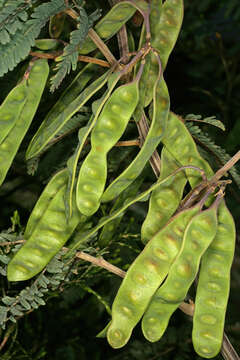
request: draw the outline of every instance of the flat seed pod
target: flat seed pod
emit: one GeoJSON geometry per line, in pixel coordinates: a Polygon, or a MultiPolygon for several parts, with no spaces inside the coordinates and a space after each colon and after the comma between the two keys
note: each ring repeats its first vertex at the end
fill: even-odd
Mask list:
{"type": "MultiPolygon", "coordinates": [[[[174,213],[177,209],[179,205],[182,198],[184,188],[186,184],[187,180],[186,176],[184,172],[179,172],[173,177],[171,182],[164,183],[152,192],[149,203],[149,207],[147,215],[142,225],[141,232],[141,238],[143,243],[145,244],[164,226],[174,213]]],[[[160,181],[176,170],[179,166],[175,160],[164,146],[161,155],[161,170],[159,180],[160,181]]]]}
{"type": "Polygon", "coordinates": [[[142,319],[142,328],[144,336],[150,341],[154,342],[159,340],[163,335],[168,325],[169,320],[172,314],[178,307],[185,298],[189,289],[197,274],[201,258],[204,253],[216,235],[217,227],[217,209],[218,201],[208,209],[197,214],[191,219],[186,227],[181,248],[177,257],[171,267],[167,278],[163,285],[157,290],[142,319]]]}
{"type": "Polygon", "coordinates": [[[173,217],[169,223],[150,240],[144,249],[131,265],[119,289],[112,306],[112,320],[107,335],[108,341],[113,348],[119,348],[125,345],[129,339],[133,329],[139,321],[144,313],[153,295],[165,278],[173,261],[176,257],[180,249],[183,236],[186,227],[191,218],[200,210],[200,206],[195,206],[180,213],[173,217]]]}
{"type": "MultiPolygon", "coordinates": [[[[106,103],[91,134],[91,150],[82,165],[79,174],[77,184],[77,204],[80,212],[85,215],[89,216],[96,212],[100,204],[100,199],[103,193],[107,176],[107,154],[123,134],[130,119],[138,103],[139,93],[138,86],[140,75],[137,75],[136,79],[130,83],[121,86],[116,89],[106,103]]],[[[142,73],[142,66],[139,72],[142,73]]]]}
{"type": "Polygon", "coordinates": [[[213,241],[202,258],[196,295],[195,302],[195,308],[193,320],[193,328],[192,337],[194,349],[201,357],[208,358],[215,357],[219,352],[221,348],[224,328],[224,323],[230,287],[230,272],[234,254],[236,233],[234,221],[231,214],[224,203],[219,205],[218,218],[218,226],[216,235],[213,241]]]}
{"type": "Polygon", "coordinates": [[[74,214],[68,222],[65,213],[64,196],[66,189],[66,185],[67,177],[65,177],[65,183],[62,184],[61,176],[64,176],[64,172],[61,173],[54,176],[50,183],[46,188],[46,194],[43,192],[33,211],[33,215],[29,220],[30,222],[27,228],[27,231],[29,236],[26,242],[14,256],[8,265],[7,272],[8,281],[22,281],[30,279],[41,271],[63,246],[69,238],[80,221],[80,215],[74,202],[74,214]],[[56,185],[56,191],[53,191],[54,185],[56,185]],[[48,204],[44,208],[44,201],[48,204]]]}
{"type": "MultiPolygon", "coordinates": [[[[11,128],[7,135],[0,144],[0,186],[5,178],[15,156],[28,129],[37,110],[43,91],[45,87],[48,76],[49,70],[47,60],[43,59],[39,59],[33,63],[29,74],[27,78],[26,84],[19,88],[19,95],[22,99],[23,104],[16,120],[11,128]]],[[[9,109],[10,115],[14,115],[11,106],[9,109]]]]}

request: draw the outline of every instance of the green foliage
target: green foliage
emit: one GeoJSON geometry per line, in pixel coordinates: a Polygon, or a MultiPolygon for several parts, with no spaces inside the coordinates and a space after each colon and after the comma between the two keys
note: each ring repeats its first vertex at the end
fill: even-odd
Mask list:
{"type": "MultiPolygon", "coordinates": [[[[31,48],[34,44],[35,39],[39,36],[41,30],[49,19],[52,16],[64,10],[65,6],[64,0],[52,0],[51,2],[42,4],[35,8],[33,13],[31,14],[31,18],[24,23],[17,32],[15,31],[7,43],[0,45],[0,52],[2,55],[0,59],[0,76],[6,73],[10,70],[13,70],[16,65],[22,60],[27,57],[31,48]]],[[[3,29],[8,28],[10,33],[10,27],[9,29],[6,24],[3,29]]],[[[11,28],[15,26],[12,24],[11,28]]]]}
{"type": "Polygon", "coordinates": [[[0,4],[1,7],[0,12],[0,43],[4,45],[11,41],[11,36],[21,29],[28,18],[27,10],[33,5],[36,0],[28,2],[24,1],[12,1],[7,0],[0,4]]]}
{"type": "MultiPolygon", "coordinates": [[[[1,298],[2,305],[0,307],[0,325],[2,329],[5,329],[8,322],[10,321],[14,323],[27,312],[35,310],[42,305],[46,305],[44,299],[49,291],[53,291],[58,288],[62,280],[67,281],[67,278],[71,264],[71,262],[66,263],[61,260],[63,253],[60,253],[53,258],[46,268],[35,280],[31,285],[24,288],[16,296],[8,296],[6,295],[1,298]]],[[[11,257],[11,253],[0,255],[0,261],[2,264],[0,271],[3,276],[6,276],[6,266],[9,262],[11,257]]],[[[16,245],[10,250],[15,252],[19,249],[21,245],[16,245]]],[[[5,239],[9,237],[4,234],[1,234],[5,239]]]]}
{"type": "MultiPolygon", "coordinates": [[[[107,159],[107,175],[106,188],[125,173],[129,166],[134,170],[127,180],[131,185],[111,202],[101,202],[98,212],[81,220],[62,251],[56,254],[43,270],[32,279],[22,282],[8,282],[7,277],[8,264],[24,243],[24,230],[30,214],[42,191],[57,170],[68,167],[68,185],[64,199],[69,219],[79,171],[93,144],[89,135],[104,105],[114,88],[134,79],[138,69],[135,65],[115,83],[116,75],[120,77],[127,67],[120,62],[120,68],[114,71],[101,66],[102,55],[94,51],[97,46],[87,35],[92,26],[119,61],[124,30],[118,31],[126,22],[127,31],[132,34],[131,42],[139,46],[140,30],[137,24],[143,20],[137,12],[133,18],[132,1],[115,5],[115,11],[109,12],[114,1],[52,0],[0,0],[0,76],[5,75],[1,83],[4,97],[12,87],[28,76],[27,59],[31,60],[31,51],[37,52],[37,56],[49,58],[50,76],[31,127],[25,137],[0,190],[1,202],[1,229],[8,229],[0,232],[0,273],[1,277],[0,312],[0,356],[1,360],[42,359],[78,359],[145,360],[163,358],[167,360],[199,359],[192,346],[191,335],[192,325],[190,317],[177,310],[160,342],[151,343],[144,339],[139,324],[135,329],[129,342],[122,350],[113,350],[107,343],[105,330],[102,338],[95,338],[111,320],[111,306],[123,279],[108,271],[111,264],[127,272],[144,248],[141,236],[142,224],[146,218],[151,191],[158,188],[161,180],[181,164],[185,165],[201,153],[203,159],[194,165],[205,168],[208,176],[213,176],[209,164],[215,172],[228,161],[239,148],[239,42],[237,37],[240,16],[238,0],[223,2],[216,0],[185,0],[184,24],[176,47],[163,74],[171,97],[171,110],[184,116],[174,119],[187,128],[185,135],[175,139],[175,145],[164,162],[164,154],[169,144],[164,138],[160,146],[154,130],[145,142],[153,147],[146,153],[143,141],[154,121],[161,119],[163,104],[169,111],[163,91],[153,93],[154,78],[149,79],[157,64],[151,63],[141,79],[141,91],[146,90],[148,101],[142,103],[137,119],[132,117],[120,142],[109,153],[107,159]],[[40,151],[36,150],[32,158],[25,160],[26,150],[37,132],[39,136],[40,151]],[[186,133],[194,139],[186,160],[184,152],[179,151],[178,144],[185,144],[186,133]],[[47,26],[59,26],[58,22],[50,24],[54,16],[63,21],[57,39],[49,39],[53,33],[47,26]],[[36,39],[55,43],[54,47],[34,50],[36,39]],[[78,55],[87,54],[86,61],[101,63],[82,66],[78,55]],[[161,152],[161,168],[157,155],[149,160],[152,149],[161,152]],[[143,154],[141,168],[133,166],[139,154],[143,154]],[[171,154],[174,164],[172,169],[168,161],[171,154]],[[143,109],[147,120],[142,124],[143,109]],[[103,18],[95,24],[101,14],[102,8],[103,18]],[[160,180],[155,180],[161,169],[160,180]],[[78,73],[72,82],[76,69],[78,73]]],[[[231,291],[225,329],[236,350],[240,351],[239,326],[239,263],[235,261],[232,267],[231,291]]],[[[226,190],[227,205],[236,219],[236,227],[239,234],[239,209],[240,168],[237,164],[228,171],[234,181],[226,190]]],[[[202,177],[188,168],[182,175],[185,179],[180,198],[173,192],[177,205],[184,206],[180,201],[188,193],[190,186],[185,184],[188,178],[190,185],[202,177]]],[[[156,217],[166,208],[171,199],[167,197],[158,197],[156,217]]],[[[161,190],[166,194],[172,190],[171,181],[178,187],[176,176],[161,190]]],[[[195,298],[195,287],[191,286],[185,301],[195,298]]],[[[96,154],[106,145],[104,140],[98,140],[96,154]]],[[[46,209],[52,206],[52,195],[48,194],[46,209]]],[[[160,57],[164,49],[165,36],[162,32],[160,57]]],[[[172,113],[166,120],[166,129],[170,129],[172,113]]],[[[236,243],[236,260],[239,256],[239,242],[236,243]]],[[[56,208],[55,215],[63,214],[62,209],[56,208]]],[[[86,176],[81,189],[90,181],[86,176]]],[[[150,16],[151,25],[159,21],[150,16]]],[[[154,7],[161,1],[152,0],[154,7]]],[[[141,47],[145,40],[142,30],[141,47]]],[[[158,31],[151,31],[154,36],[158,37],[158,31]]],[[[140,266],[143,274],[147,265],[140,266]]],[[[159,137],[162,130],[159,122],[159,137]]],[[[157,230],[160,221],[156,220],[157,230]]],[[[118,113],[125,110],[120,107],[118,113]]],[[[4,119],[0,119],[1,127],[4,119]]]]}
{"type": "Polygon", "coordinates": [[[77,30],[72,31],[70,34],[70,43],[66,46],[63,51],[63,55],[56,60],[61,61],[57,65],[55,69],[58,72],[51,79],[51,86],[50,91],[52,92],[59,87],[65,76],[70,73],[71,69],[76,70],[78,58],[78,50],[84,42],[87,36],[89,30],[93,25],[93,24],[100,16],[100,12],[97,10],[89,16],[87,14],[84,8],[78,6],[79,16],[77,19],[77,30]]]}

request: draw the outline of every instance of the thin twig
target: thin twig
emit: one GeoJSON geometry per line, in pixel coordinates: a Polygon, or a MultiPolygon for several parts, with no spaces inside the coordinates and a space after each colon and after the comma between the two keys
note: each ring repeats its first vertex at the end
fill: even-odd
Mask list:
{"type": "Polygon", "coordinates": [[[94,63],[103,67],[111,67],[111,65],[107,62],[104,60],[102,60],[100,59],[87,56],[79,55],[78,57],[78,61],[80,61],[90,63],[94,63]]]}
{"type": "Polygon", "coordinates": [[[118,141],[115,145],[115,146],[120,147],[125,146],[123,147],[128,146],[140,146],[140,140],[138,139],[134,140],[120,141],[118,141]]]}
{"type": "Polygon", "coordinates": [[[32,56],[40,58],[53,59],[54,59],[59,56],[62,55],[63,52],[61,51],[50,53],[45,53],[34,51],[30,51],[29,55],[30,54],[32,56]]]}
{"type": "Polygon", "coordinates": [[[105,57],[111,65],[118,65],[118,63],[116,59],[109,49],[103,41],[93,29],[89,29],[88,35],[95,44],[105,57]]]}
{"type": "Polygon", "coordinates": [[[5,335],[0,345],[0,352],[2,350],[9,338],[9,336],[12,334],[9,334],[5,335]]]}
{"type": "Polygon", "coordinates": [[[240,358],[236,352],[230,341],[227,336],[225,332],[224,331],[222,347],[221,349],[221,353],[224,359],[227,360],[240,360],[240,358]]]}
{"type": "MultiPolygon", "coordinates": [[[[99,65],[103,67],[110,67],[110,65],[109,63],[105,61],[100,59],[87,56],[79,55],[78,57],[78,61],[80,61],[88,63],[93,63],[99,65]]],[[[30,52],[30,55],[33,56],[40,58],[53,59],[54,59],[62,55],[63,53],[61,50],[60,52],[50,53],[32,52],[30,52]]]]}
{"type": "Polygon", "coordinates": [[[123,278],[124,277],[126,273],[124,271],[108,262],[101,257],[97,258],[90,255],[84,252],[80,251],[81,252],[77,252],[75,256],[83,260],[90,262],[95,265],[103,268],[123,278]]]}
{"type": "Polygon", "coordinates": [[[216,182],[223,176],[224,176],[227,171],[232,168],[235,164],[236,163],[240,160],[240,149],[223,167],[219,169],[211,179],[210,181],[212,182],[216,182]]]}
{"type": "Polygon", "coordinates": [[[0,242],[0,246],[6,246],[10,245],[21,244],[25,242],[27,240],[21,239],[23,240],[10,241],[4,242],[0,242]]]}
{"type": "Polygon", "coordinates": [[[6,344],[11,334],[14,330],[15,328],[15,324],[14,324],[10,325],[10,326],[6,332],[1,343],[0,344],[0,352],[1,352],[3,348],[6,344]]]}

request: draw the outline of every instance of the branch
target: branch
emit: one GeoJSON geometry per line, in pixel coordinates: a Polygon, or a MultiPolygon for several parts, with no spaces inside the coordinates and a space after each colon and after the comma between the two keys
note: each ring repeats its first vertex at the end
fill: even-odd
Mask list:
{"type": "Polygon", "coordinates": [[[97,258],[90,255],[81,251],[79,252],[77,252],[75,256],[80,259],[90,262],[95,265],[103,268],[110,272],[111,272],[123,278],[124,278],[125,274],[126,274],[124,271],[108,262],[101,257],[97,258]]]}
{"type": "Polygon", "coordinates": [[[217,171],[213,177],[212,176],[211,182],[216,182],[223,176],[224,176],[227,171],[229,171],[229,169],[235,165],[235,163],[239,161],[240,159],[240,149],[224,166],[217,171]]]}
{"type": "Polygon", "coordinates": [[[23,240],[10,241],[4,242],[0,242],[0,246],[5,246],[19,244],[23,243],[27,240],[21,239],[23,240]]]}
{"type": "MultiPolygon", "coordinates": [[[[79,55],[78,57],[78,61],[80,61],[88,63],[93,63],[99,65],[103,67],[110,67],[110,65],[109,63],[105,61],[100,59],[82,55],[79,55]]],[[[64,53],[61,51],[58,52],[52,53],[30,52],[30,55],[34,56],[34,57],[50,59],[54,59],[58,57],[64,53]]]]}
{"type": "Polygon", "coordinates": [[[137,138],[136,140],[130,140],[122,141],[118,141],[115,145],[115,146],[120,147],[125,146],[123,147],[128,146],[140,146],[140,142],[137,138]]]}
{"type": "Polygon", "coordinates": [[[106,45],[94,30],[91,28],[88,33],[88,35],[91,39],[96,45],[108,61],[111,65],[118,65],[118,63],[116,59],[109,49],[106,45]]]}

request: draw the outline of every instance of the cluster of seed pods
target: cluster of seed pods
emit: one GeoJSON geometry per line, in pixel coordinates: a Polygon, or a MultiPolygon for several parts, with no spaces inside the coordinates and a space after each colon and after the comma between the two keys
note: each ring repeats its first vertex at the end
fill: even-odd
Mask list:
{"type": "Polygon", "coordinates": [[[185,298],[189,289],[197,274],[201,257],[215,237],[218,223],[217,216],[218,200],[210,208],[195,215],[189,222],[184,233],[181,248],[176,259],[171,267],[165,282],[157,291],[147,310],[144,315],[142,322],[142,326],[143,332],[146,338],[151,341],[156,341],[161,338],[167,327],[171,315],[178,307],[185,298]]]}
{"type": "Polygon", "coordinates": [[[199,205],[184,211],[173,217],[171,221],[149,241],[145,248],[128,269],[127,274],[120,287],[113,303],[112,310],[112,321],[107,334],[108,340],[112,347],[117,348],[124,346],[129,339],[133,329],[143,315],[152,296],[168,274],[170,267],[179,252],[184,231],[191,218],[200,210],[199,205]]]}
{"type": "MultiPolygon", "coordinates": [[[[77,225],[96,212],[102,202],[110,201],[119,196],[140,174],[159,144],[163,143],[161,158],[161,172],[157,185],[154,185],[147,216],[142,226],[142,242],[147,245],[130,267],[120,287],[112,306],[112,319],[107,331],[108,343],[115,348],[120,348],[127,343],[136,324],[142,319],[142,329],[145,337],[150,341],[158,341],[163,335],[172,314],[185,298],[190,287],[199,272],[192,336],[194,348],[200,356],[210,358],[216,355],[221,347],[230,280],[230,270],[234,253],[235,231],[234,223],[224,201],[217,199],[211,206],[212,198],[206,203],[205,198],[193,206],[176,213],[187,181],[193,189],[203,180],[201,174],[190,169],[170,175],[179,167],[191,165],[203,169],[208,179],[213,175],[210,166],[200,155],[194,142],[183,121],[170,111],[170,100],[167,86],[163,76],[169,57],[177,39],[183,21],[183,0],[153,0],[149,3],[142,0],[128,0],[117,3],[95,26],[95,31],[104,41],[110,39],[131,17],[138,8],[150,8],[150,25],[151,39],[147,38],[147,51],[140,65],[135,65],[136,76],[129,82],[114,89],[121,76],[111,69],[96,78],[96,65],[90,64],[83,68],[49,112],[29,145],[26,155],[27,159],[37,156],[69,120],[78,111],[101,89],[108,84],[108,90],[93,106],[93,115],[85,128],[79,130],[79,144],[68,167],[54,175],[42,193],[29,218],[24,236],[27,241],[8,264],[8,281],[19,281],[29,279],[41,271],[71,236],[77,225]],[[144,143],[137,156],[125,170],[104,190],[107,179],[107,155],[123,134],[132,116],[137,123],[146,112],[150,120],[150,128],[144,143]],[[76,180],[78,160],[85,142],[91,132],[91,150],[82,163],[76,180]],[[203,210],[204,204],[210,207],[203,210]]],[[[0,184],[2,183],[36,111],[48,77],[48,65],[46,60],[37,60],[33,64],[27,77],[11,91],[0,108],[0,184]]],[[[106,218],[80,240],[79,244],[86,241],[95,232],[121,215],[134,202],[129,200],[127,204],[120,202],[122,207],[106,218]]],[[[97,47],[88,37],[78,52],[86,55],[97,47]]],[[[107,237],[103,232],[100,241],[105,246],[107,237]]],[[[141,199],[142,195],[135,198],[141,199]]]]}

